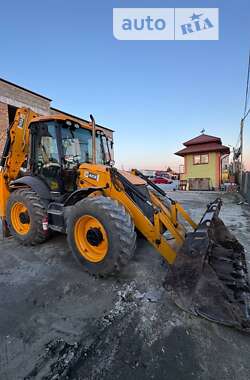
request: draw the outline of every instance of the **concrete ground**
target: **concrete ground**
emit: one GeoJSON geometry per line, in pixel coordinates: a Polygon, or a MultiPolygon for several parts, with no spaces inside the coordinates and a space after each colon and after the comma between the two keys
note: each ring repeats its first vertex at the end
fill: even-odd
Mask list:
{"type": "MultiPolygon", "coordinates": [[[[250,378],[250,336],[192,316],[177,308],[162,285],[166,274],[166,268],[162,266],[160,257],[143,239],[139,240],[135,258],[127,267],[119,278],[106,280],[93,278],[83,271],[72,258],[64,236],[57,236],[46,243],[34,248],[22,248],[12,238],[0,243],[0,379],[6,380],[25,379],[105,379],[118,379],[211,380],[246,380],[250,378]]],[[[246,205],[238,205],[239,199],[237,194],[223,194],[224,206],[221,215],[225,222],[246,248],[249,265],[250,227],[250,208],[246,205]]],[[[172,197],[181,201],[195,219],[199,220],[207,203],[217,197],[216,193],[196,193],[175,191],[171,193],[172,197]]]]}

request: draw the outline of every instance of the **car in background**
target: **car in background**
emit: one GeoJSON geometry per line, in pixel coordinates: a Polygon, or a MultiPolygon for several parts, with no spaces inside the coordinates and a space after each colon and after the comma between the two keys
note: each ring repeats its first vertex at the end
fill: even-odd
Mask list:
{"type": "Polygon", "coordinates": [[[157,177],[159,176],[151,178],[151,181],[156,184],[171,184],[173,181],[165,177],[157,177]]]}

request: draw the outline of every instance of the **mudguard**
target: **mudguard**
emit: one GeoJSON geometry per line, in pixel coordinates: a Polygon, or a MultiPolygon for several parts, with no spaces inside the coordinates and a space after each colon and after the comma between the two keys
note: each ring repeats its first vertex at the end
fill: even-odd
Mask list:
{"type": "Polygon", "coordinates": [[[10,182],[10,189],[12,189],[16,188],[20,186],[27,186],[29,187],[37,193],[44,202],[48,203],[51,199],[50,189],[48,187],[40,178],[31,176],[25,176],[18,179],[10,182]]]}
{"type": "Polygon", "coordinates": [[[85,188],[79,189],[70,194],[68,198],[66,200],[64,204],[64,206],[71,206],[75,204],[79,201],[85,198],[95,191],[100,191],[104,189],[101,187],[87,187],[89,188],[85,188]]]}

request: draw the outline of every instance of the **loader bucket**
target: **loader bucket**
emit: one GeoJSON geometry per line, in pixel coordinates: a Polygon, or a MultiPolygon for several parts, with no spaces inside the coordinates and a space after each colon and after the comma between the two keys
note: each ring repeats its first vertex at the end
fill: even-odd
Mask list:
{"type": "Polygon", "coordinates": [[[165,286],[171,293],[176,304],[181,308],[194,314],[215,322],[250,332],[250,293],[246,261],[243,247],[238,241],[230,232],[219,217],[219,213],[222,203],[221,199],[217,199],[208,206],[207,210],[197,228],[194,232],[188,234],[175,262],[172,266],[166,279],[165,286]]]}

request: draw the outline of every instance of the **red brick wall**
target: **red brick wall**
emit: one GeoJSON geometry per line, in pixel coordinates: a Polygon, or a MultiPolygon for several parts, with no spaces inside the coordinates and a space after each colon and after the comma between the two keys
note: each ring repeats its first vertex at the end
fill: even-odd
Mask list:
{"type": "Polygon", "coordinates": [[[3,148],[5,141],[6,134],[6,130],[8,127],[9,122],[8,119],[8,105],[0,102],[0,156],[2,153],[3,148]]]}
{"type": "Polygon", "coordinates": [[[30,108],[41,115],[45,115],[49,113],[50,104],[50,100],[45,99],[38,95],[33,94],[23,89],[18,88],[11,84],[6,83],[0,80],[0,102],[8,104],[17,107],[17,108],[26,107],[30,108]]]}

